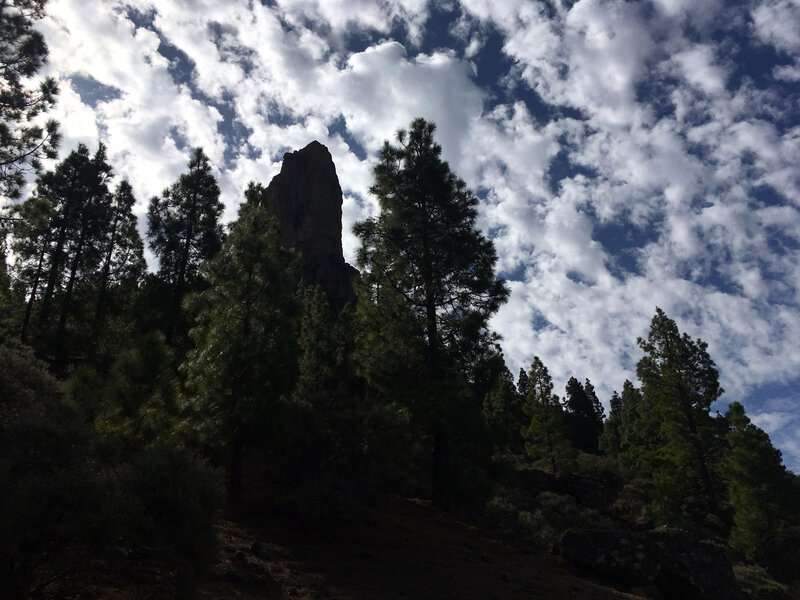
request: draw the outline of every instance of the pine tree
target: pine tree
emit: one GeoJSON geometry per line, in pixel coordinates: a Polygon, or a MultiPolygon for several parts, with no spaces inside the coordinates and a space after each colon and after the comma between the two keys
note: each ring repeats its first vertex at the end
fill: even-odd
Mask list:
{"type": "Polygon", "coordinates": [[[621,438],[622,414],[623,402],[617,391],[614,391],[610,403],[610,413],[608,418],[603,424],[603,431],[599,441],[599,449],[605,454],[614,457],[619,456],[621,449],[621,438]]]}
{"type": "Polygon", "coordinates": [[[658,428],[657,417],[653,411],[648,411],[644,399],[640,390],[634,386],[632,382],[626,380],[623,385],[623,389],[620,399],[622,404],[620,415],[620,457],[623,463],[632,468],[643,473],[649,473],[648,458],[653,455],[658,439],[658,428]]]}
{"type": "Polygon", "coordinates": [[[432,426],[434,441],[434,496],[437,503],[448,504],[449,474],[447,411],[443,403],[447,395],[436,391],[437,386],[446,379],[445,373],[471,361],[476,348],[489,340],[487,321],[509,294],[504,283],[494,275],[496,256],[493,244],[475,228],[478,199],[440,158],[441,148],[433,139],[435,125],[417,118],[408,132],[402,130],[397,133],[398,146],[385,142],[373,171],[375,182],[370,191],[380,200],[380,216],[357,224],[354,229],[361,242],[358,257],[359,266],[366,270],[365,277],[367,286],[389,288],[409,310],[425,344],[426,366],[424,377],[429,386],[427,396],[433,408],[432,426]]]}
{"type": "Polygon", "coordinates": [[[519,394],[523,399],[527,396],[528,386],[529,382],[527,372],[522,368],[520,368],[517,383],[517,390],[519,394]]]}
{"type": "Polygon", "coordinates": [[[51,223],[53,216],[53,205],[48,199],[34,195],[23,203],[16,206],[11,229],[11,248],[15,251],[16,259],[14,269],[17,286],[23,288],[23,293],[27,294],[27,300],[19,329],[21,342],[26,345],[34,306],[39,299],[46,275],[49,246],[52,234],[51,223]]]}
{"type": "Polygon", "coordinates": [[[230,491],[235,496],[241,494],[243,453],[245,444],[262,444],[275,435],[281,397],[291,391],[297,377],[297,356],[295,328],[297,304],[294,298],[294,255],[281,247],[277,222],[268,209],[253,202],[246,202],[240,207],[239,216],[219,253],[209,262],[201,274],[208,288],[194,298],[197,310],[196,326],[190,333],[195,345],[182,368],[187,376],[187,386],[194,392],[197,413],[224,439],[230,454],[230,491]]]}
{"type": "Polygon", "coordinates": [[[154,254],[159,260],[159,278],[168,285],[172,296],[164,328],[168,343],[172,342],[181,317],[181,305],[186,292],[192,290],[200,266],[211,258],[219,249],[222,238],[222,228],[218,222],[224,208],[219,200],[220,190],[212,173],[210,162],[201,148],[197,148],[188,164],[188,172],[181,175],[172,186],[164,190],[161,197],[153,197],[149,205],[147,238],[154,254]]]}
{"type": "Polygon", "coordinates": [[[355,322],[355,352],[354,361],[357,374],[365,380],[370,391],[388,404],[410,407],[416,415],[423,415],[430,404],[426,402],[427,386],[420,374],[426,370],[426,351],[424,338],[420,333],[420,324],[416,314],[412,311],[401,295],[391,288],[366,281],[366,277],[362,277],[355,285],[357,298],[355,322]]]}
{"type": "Polygon", "coordinates": [[[734,513],[734,523],[729,540],[730,546],[741,553],[748,559],[752,559],[754,551],[767,534],[777,531],[794,522],[800,515],[796,499],[792,498],[787,485],[788,477],[782,462],[780,451],[773,447],[768,435],[749,420],[741,403],[735,402],[730,404],[724,418],[727,425],[724,455],[719,467],[719,473],[728,484],[728,499],[734,513]]]}
{"type": "Polygon", "coordinates": [[[621,418],[622,414],[623,403],[622,399],[619,395],[615,389],[612,395],[610,402],[610,418],[621,418]]]}
{"type": "Polygon", "coordinates": [[[724,529],[720,498],[720,482],[715,480],[713,465],[719,458],[720,447],[717,427],[709,412],[711,404],[723,393],[719,383],[717,370],[707,351],[707,344],[701,340],[694,340],[685,334],[681,335],[676,324],[657,308],[647,339],[639,338],[638,343],[646,355],[637,363],[637,374],[642,383],[642,393],[646,403],[646,412],[641,424],[657,425],[656,446],[643,456],[645,466],[655,480],[657,490],[656,507],[663,519],[690,527],[709,528],[719,531],[724,529]]]}
{"type": "Polygon", "coordinates": [[[383,403],[366,401],[362,381],[355,376],[352,361],[354,334],[353,326],[354,312],[350,305],[334,317],[325,292],[320,287],[301,284],[297,296],[301,310],[297,337],[299,353],[297,386],[288,397],[286,434],[281,438],[280,449],[270,463],[274,481],[282,483],[293,502],[302,512],[318,514],[343,491],[352,493],[353,487],[369,481],[371,487],[396,475],[399,470],[396,463],[408,454],[407,445],[398,450],[391,437],[396,437],[398,431],[386,432],[383,417],[396,411],[386,411],[383,403]]]}
{"type": "Polygon", "coordinates": [[[33,21],[42,17],[46,0],[0,0],[0,97],[0,194],[10,198],[18,198],[27,172],[40,170],[40,158],[54,159],[60,139],[56,122],[51,119],[41,126],[39,116],[53,107],[58,91],[57,82],[52,78],[47,78],[31,89],[28,82],[42,67],[47,57],[48,51],[43,35],[34,28],[33,21]]]}
{"type": "Polygon", "coordinates": [[[143,277],[146,268],[142,241],[138,232],[136,216],[132,213],[135,202],[132,188],[127,181],[123,180],[118,185],[111,199],[109,224],[105,232],[104,256],[98,277],[96,305],[95,309],[96,319],[101,322],[108,305],[110,292],[114,285],[127,284],[129,288],[138,284],[143,277]]]}
{"type": "Polygon", "coordinates": [[[575,377],[571,377],[566,386],[566,396],[564,405],[565,411],[565,422],[570,432],[570,436],[573,444],[578,449],[588,453],[597,453],[599,445],[599,436],[602,430],[602,407],[588,378],[584,387],[575,377]]]}
{"type": "Polygon", "coordinates": [[[520,430],[525,442],[525,448],[528,455],[536,459],[548,460],[553,473],[558,471],[558,462],[569,454],[570,447],[561,404],[557,395],[553,394],[553,384],[547,369],[538,356],[533,359],[528,375],[528,392],[523,405],[523,411],[529,418],[529,424],[520,430]]]}
{"type": "MultiPolygon", "coordinates": [[[[76,295],[90,294],[102,259],[103,241],[110,222],[111,196],[106,185],[112,171],[106,160],[105,148],[101,143],[93,157],[87,147],[81,144],[52,171],[42,174],[38,179],[34,195],[17,208],[18,219],[12,231],[15,254],[19,257],[18,280],[27,290],[28,299],[21,329],[21,340],[27,341],[35,305],[39,305],[38,328],[40,339],[35,343],[41,354],[52,356],[56,370],[63,367],[67,359],[67,337],[71,317],[84,303],[75,301],[76,295]]],[[[78,325],[85,327],[90,320],[81,316],[78,325]]]]}
{"type": "Polygon", "coordinates": [[[523,401],[515,386],[511,372],[506,368],[497,379],[485,398],[483,405],[484,415],[495,439],[496,448],[506,452],[519,453],[523,450],[523,442],[520,432],[520,427],[525,423],[525,414],[522,409],[523,401]]]}
{"type": "Polygon", "coordinates": [[[602,422],[605,418],[605,411],[597,395],[594,387],[588,378],[584,381],[584,389],[587,396],[591,403],[593,416],[599,428],[602,424],[602,422]]]}

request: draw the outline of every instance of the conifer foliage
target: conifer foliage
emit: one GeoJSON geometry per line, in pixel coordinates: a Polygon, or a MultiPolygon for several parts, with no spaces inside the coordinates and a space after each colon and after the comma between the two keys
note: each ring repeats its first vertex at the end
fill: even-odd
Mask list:
{"type": "Polygon", "coordinates": [[[647,410],[643,416],[643,425],[649,425],[654,434],[656,447],[646,459],[646,467],[656,482],[658,493],[657,505],[662,514],[671,521],[697,526],[722,517],[721,512],[719,483],[714,479],[712,465],[717,459],[715,440],[717,426],[710,413],[711,404],[719,398],[723,392],[715,366],[707,351],[707,343],[680,333],[675,322],[658,308],[646,339],[639,338],[639,344],[645,354],[637,365],[637,374],[642,383],[642,392],[647,404],[647,410]]]}
{"type": "Polygon", "coordinates": [[[55,158],[60,138],[56,121],[50,119],[42,126],[37,118],[55,105],[58,90],[57,83],[53,78],[46,78],[35,87],[30,87],[27,80],[35,75],[44,64],[48,51],[43,35],[33,27],[33,21],[42,17],[46,0],[0,0],[0,97],[0,195],[18,199],[27,171],[39,171],[41,158],[55,158]]]}
{"type": "Polygon", "coordinates": [[[239,216],[221,250],[201,271],[207,288],[191,300],[197,313],[196,324],[190,334],[195,346],[183,366],[188,386],[193,391],[198,416],[210,425],[210,442],[221,441],[228,446],[231,462],[230,490],[235,495],[241,494],[243,446],[268,441],[277,419],[280,397],[290,391],[297,378],[297,345],[294,322],[298,310],[294,295],[293,258],[289,251],[282,248],[276,220],[267,208],[258,203],[257,195],[253,195],[241,206],[239,216]]]}
{"type": "Polygon", "coordinates": [[[93,304],[87,300],[97,292],[97,281],[103,281],[98,299],[105,299],[112,275],[122,275],[121,270],[126,267],[134,270],[143,268],[142,247],[135,228],[128,225],[124,238],[111,230],[133,222],[132,202],[119,206],[108,189],[107,183],[112,171],[107,161],[104,147],[101,143],[93,157],[86,146],[80,145],[52,170],[39,176],[33,196],[16,208],[17,219],[12,230],[12,249],[19,258],[17,266],[18,284],[24,288],[27,298],[20,335],[22,341],[27,342],[33,333],[37,350],[58,368],[63,368],[68,359],[69,336],[82,335],[84,348],[88,338],[97,333],[89,325],[98,314],[86,309],[93,304]]]}
{"type": "Polygon", "coordinates": [[[723,458],[719,465],[719,473],[727,483],[729,501],[734,517],[729,541],[731,546],[749,559],[753,558],[754,552],[761,541],[770,533],[781,530],[800,518],[800,513],[789,484],[789,480],[781,459],[781,453],[773,447],[767,434],[751,422],[740,403],[732,402],[726,413],[727,431],[724,438],[723,458]]]}
{"type": "Polygon", "coordinates": [[[571,377],[566,386],[565,411],[565,422],[569,430],[573,445],[584,452],[595,453],[599,451],[599,440],[603,425],[603,409],[589,380],[583,386],[575,377],[571,377]]]}
{"type": "Polygon", "coordinates": [[[522,409],[529,420],[528,424],[522,427],[521,433],[525,441],[525,447],[527,454],[535,459],[540,459],[547,463],[553,473],[558,471],[561,460],[571,452],[567,429],[564,420],[564,412],[558,397],[553,392],[553,384],[547,368],[538,356],[533,359],[528,375],[528,385],[527,394],[522,409]]]}
{"type": "Polygon", "coordinates": [[[218,222],[224,208],[219,200],[220,190],[212,173],[210,161],[201,148],[196,148],[188,165],[188,172],[181,175],[173,185],[163,191],[162,195],[151,198],[147,217],[148,223],[147,237],[153,252],[159,260],[159,276],[166,285],[171,296],[165,327],[166,340],[171,343],[181,316],[181,304],[187,291],[191,290],[200,266],[211,258],[219,249],[222,239],[222,228],[218,222]]]}
{"type": "Polygon", "coordinates": [[[390,289],[412,314],[425,344],[426,370],[434,433],[434,494],[440,504],[447,504],[449,462],[447,412],[442,403],[444,396],[433,389],[447,378],[444,373],[457,370],[475,350],[475,346],[487,342],[487,320],[507,298],[508,292],[504,282],[495,276],[496,255],[493,244],[475,227],[478,200],[441,157],[441,148],[434,140],[435,124],[416,118],[408,131],[400,130],[397,135],[397,146],[385,142],[373,171],[376,180],[370,191],[379,199],[381,211],[378,217],[359,223],[353,229],[362,242],[357,256],[359,265],[367,271],[367,284],[390,289]]]}

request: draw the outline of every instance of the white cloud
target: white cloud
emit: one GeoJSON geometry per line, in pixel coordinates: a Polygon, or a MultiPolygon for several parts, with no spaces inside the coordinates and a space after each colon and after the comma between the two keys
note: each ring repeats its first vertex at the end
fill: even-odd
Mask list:
{"type": "Polygon", "coordinates": [[[793,0],[766,0],[753,9],[751,13],[757,35],[764,42],[772,45],[778,50],[795,53],[800,52],[800,4],[793,0]]]}
{"type": "Polygon", "coordinates": [[[784,65],[775,67],[772,72],[775,79],[791,82],[800,81],[800,65],[784,65]]]}
{"type": "Polygon", "coordinates": [[[709,45],[696,44],[674,55],[673,60],[679,65],[683,76],[689,83],[710,95],[719,94],[724,92],[727,77],[724,71],[717,65],[714,51],[709,45]]]}

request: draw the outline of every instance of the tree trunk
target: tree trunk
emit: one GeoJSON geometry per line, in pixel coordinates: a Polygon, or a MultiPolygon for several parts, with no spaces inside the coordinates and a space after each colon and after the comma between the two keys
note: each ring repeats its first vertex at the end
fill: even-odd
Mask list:
{"type": "Polygon", "coordinates": [[[451,496],[450,467],[449,460],[449,444],[447,428],[443,420],[439,418],[434,426],[434,459],[432,500],[435,505],[440,508],[446,509],[450,508],[451,496]]]}
{"type": "MultiPolygon", "coordinates": [[[[422,236],[423,264],[423,274],[425,290],[426,330],[427,339],[429,388],[433,394],[435,387],[434,383],[441,378],[440,367],[438,324],[434,291],[434,276],[427,222],[428,217],[424,194],[422,194],[423,230],[422,236]]],[[[448,431],[442,408],[437,405],[434,409],[433,437],[434,443],[432,500],[435,505],[445,509],[449,508],[451,497],[450,464],[448,431]]],[[[431,402],[440,402],[439,398],[432,397],[431,402]]]]}
{"type": "Polygon", "coordinates": [[[99,326],[103,316],[105,304],[112,257],[116,241],[117,228],[119,220],[119,211],[116,212],[112,226],[111,236],[101,275],[100,289],[98,293],[96,308],[96,320],[99,326]]]}
{"type": "Polygon", "coordinates": [[[232,499],[241,499],[243,492],[243,444],[241,440],[237,435],[232,439],[231,454],[229,488],[229,494],[232,499]]]}
{"type": "Polygon", "coordinates": [[[27,344],[28,338],[28,329],[37,292],[42,273],[43,266],[46,249],[49,243],[50,237],[49,232],[45,237],[39,257],[35,277],[31,289],[29,301],[27,303],[22,326],[20,339],[23,344],[27,344]]]}
{"type": "Polygon", "coordinates": [[[175,296],[165,335],[167,343],[172,344],[175,331],[180,313],[181,305],[184,292],[185,280],[189,259],[195,214],[195,209],[196,199],[193,199],[192,205],[187,220],[187,226],[186,237],[179,264],[179,270],[176,282],[175,296]]]}
{"type": "Polygon", "coordinates": [[[82,229],[74,257],[71,265],[70,274],[66,288],[57,330],[54,352],[54,367],[57,372],[64,368],[66,361],[66,351],[64,340],[66,325],[67,320],[71,306],[71,299],[78,268],[82,257],[82,252],[85,239],[85,230],[82,229]]]}
{"type": "Polygon", "coordinates": [[[66,226],[62,225],[59,232],[50,267],[47,284],[43,297],[42,304],[42,308],[39,319],[40,323],[45,323],[49,319],[51,302],[63,258],[64,250],[64,245],[66,241],[66,226]]]}

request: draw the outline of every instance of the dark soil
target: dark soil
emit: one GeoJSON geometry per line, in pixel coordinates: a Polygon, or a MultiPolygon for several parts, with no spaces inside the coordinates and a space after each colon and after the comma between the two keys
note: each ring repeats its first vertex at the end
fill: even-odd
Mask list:
{"type": "Polygon", "coordinates": [[[431,507],[425,501],[394,499],[386,502],[381,508],[361,509],[315,527],[287,527],[284,520],[240,514],[220,522],[221,556],[219,564],[201,585],[199,598],[214,600],[239,598],[247,600],[278,599],[395,600],[494,599],[507,600],[541,598],[588,600],[621,599],[643,599],[641,595],[616,590],[573,574],[555,557],[533,553],[511,546],[485,531],[431,507]]]}

